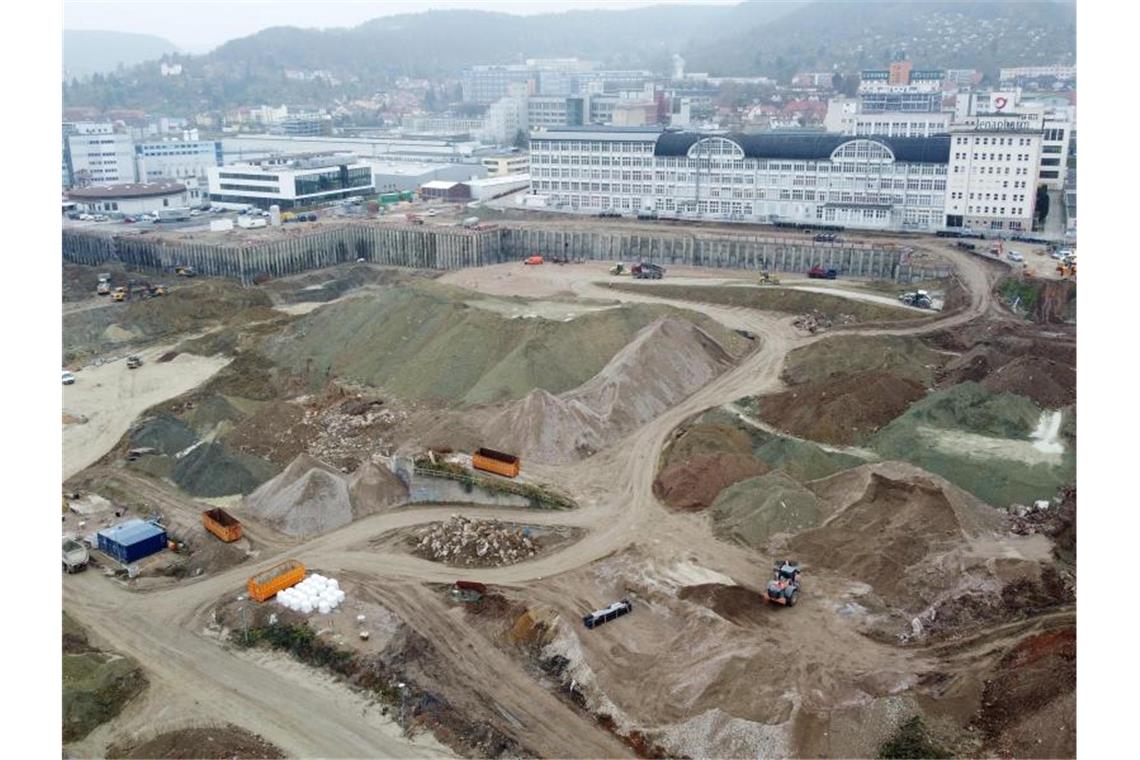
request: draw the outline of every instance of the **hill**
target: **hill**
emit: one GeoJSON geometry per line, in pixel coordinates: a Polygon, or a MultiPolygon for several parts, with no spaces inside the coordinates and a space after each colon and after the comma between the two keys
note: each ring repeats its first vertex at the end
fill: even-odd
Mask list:
{"type": "Polygon", "coordinates": [[[67,79],[75,77],[82,79],[96,73],[106,74],[114,72],[120,67],[129,67],[145,61],[158,59],[165,55],[179,52],[179,48],[164,38],[152,35],[111,31],[81,30],[64,30],[64,72],[67,79]]]}
{"type": "Polygon", "coordinates": [[[322,30],[277,26],[225,44],[205,55],[181,57],[183,76],[163,78],[153,60],[102,80],[65,87],[65,106],[80,106],[175,109],[185,114],[263,102],[328,106],[334,99],[370,95],[400,77],[456,76],[463,67],[482,63],[519,63],[530,57],[576,56],[599,61],[606,67],[647,69],[663,75],[670,70],[673,53],[683,54],[689,70],[725,75],[765,75],[786,81],[798,69],[854,71],[884,65],[903,52],[922,67],[976,67],[995,74],[998,67],[1072,61],[1075,54],[1075,6],[1064,2],[900,3],[780,2],[746,2],[733,6],[665,5],[623,10],[587,10],[525,16],[459,9],[386,16],[354,27],[322,30]],[[325,72],[329,77],[301,81],[284,77],[285,69],[325,72]]]}

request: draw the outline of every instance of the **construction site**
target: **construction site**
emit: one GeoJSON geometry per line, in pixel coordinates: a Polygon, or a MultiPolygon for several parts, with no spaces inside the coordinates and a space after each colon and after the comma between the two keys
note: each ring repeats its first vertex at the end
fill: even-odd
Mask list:
{"type": "Polygon", "coordinates": [[[1045,245],[1017,244],[1026,261],[931,235],[845,233],[822,241],[799,229],[550,218],[465,226],[446,218],[322,221],[300,230],[65,232],[63,240],[63,754],[74,757],[1075,757],[1076,749],[1076,263],[1058,263],[1045,245]]]}

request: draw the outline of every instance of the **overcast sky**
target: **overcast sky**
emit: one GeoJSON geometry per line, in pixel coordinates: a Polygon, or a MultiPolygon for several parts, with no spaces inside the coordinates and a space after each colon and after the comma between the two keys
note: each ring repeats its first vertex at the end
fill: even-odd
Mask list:
{"type": "MultiPolygon", "coordinates": [[[[322,28],[353,26],[380,16],[445,8],[470,8],[519,14],[529,14],[593,8],[627,8],[673,2],[677,0],[283,0],[109,0],[64,0],[64,27],[68,29],[107,30],[153,34],[165,38],[187,52],[204,52],[228,40],[249,35],[270,26],[292,26],[322,28]]],[[[736,0],[711,0],[719,4],[731,4],[736,0]]],[[[710,0],[684,0],[690,3],[710,0]]]]}

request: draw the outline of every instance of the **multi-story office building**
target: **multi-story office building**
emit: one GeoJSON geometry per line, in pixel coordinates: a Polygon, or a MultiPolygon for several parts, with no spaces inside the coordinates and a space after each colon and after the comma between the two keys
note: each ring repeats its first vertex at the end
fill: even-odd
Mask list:
{"type": "Polygon", "coordinates": [[[65,186],[105,185],[123,183],[136,182],[135,151],[133,142],[129,135],[114,132],[111,124],[85,123],[64,124],[64,165],[67,176],[65,180],[65,186]]]}
{"type": "Polygon", "coordinates": [[[208,171],[209,194],[212,202],[250,204],[266,209],[277,204],[282,210],[310,206],[330,201],[374,193],[373,170],[370,164],[359,161],[355,155],[338,154],[266,159],[261,162],[212,167],[208,171]]]}
{"type": "Polygon", "coordinates": [[[1032,229],[1043,132],[1038,121],[1023,115],[979,115],[954,126],[951,135],[945,218],[945,227],[962,227],[983,230],[1027,231],[1032,229]]]}
{"type": "Polygon", "coordinates": [[[1066,104],[1060,107],[1051,106],[1039,101],[1024,101],[1019,87],[1003,91],[977,92],[959,95],[956,107],[956,122],[967,123],[975,118],[1005,115],[1019,117],[1035,128],[1042,129],[1042,141],[1038,171],[1038,181],[1052,191],[1060,192],[1064,190],[1068,172],[1067,161],[1074,126],[1072,108],[1066,104]]]}
{"type": "Polygon", "coordinates": [[[1034,66],[1004,68],[1000,70],[999,78],[1001,82],[1016,85],[1022,80],[1045,78],[1050,78],[1061,81],[1072,81],[1076,79],[1076,65],[1060,65],[1034,66]]]}
{"type": "Polygon", "coordinates": [[[861,100],[860,109],[862,113],[934,113],[942,109],[942,84],[944,73],[939,70],[912,70],[909,61],[893,62],[888,70],[866,70],[861,72],[858,92],[861,100]]]}
{"type": "Polygon", "coordinates": [[[291,114],[280,122],[280,131],[283,135],[302,137],[327,135],[331,134],[331,117],[326,114],[306,113],[291,114]]]}
{"type": "Polygon", "coordinates": [[[486,168],[488,177],[497,177],[516,174],[526,174],[529,169],[529,156],[527,152],[521,151],[516,151],[497,155],[486,156],[481,159],[481,165],[486,168]]]}
{"type": "Polygon", "coordinates": [[[527,65],[478,65],[467,68],[462,73],[461,83],[464,102],[480,104],[490,104],[508,95],[512,85],[524,85],[528,93],[534,91],[535,72],[527,65]]]}
{"type": "Polygon", "coordinates": [[[570,97],[554,96],[534,96],[527,99],[527,121],[531,129],[566,126],[579,126],[585,124],[588,104],[588,98],[579,96],[570,97]]]}
{"type": "Polygon", "coordinates": [[[945,135],[928,138],[864,138],[822,133],[717,134],[660,130],[656,128],[583,127],[540,130],[531,134],[531,190],[546,197],[548,205],[592,214],[607,209],[628,213],[652,211],[663,217],[726,219],[757,222],[788,221],[838,224],[857,228],[934,230],[943,226],[950,138],[945,135]]]}
{"type": "Polygon", "coordinates": [[[526,133],[529,128],[529,116],[527,98],[515,96],[507,96],[493,103],[488,109],[482,124],[481,133],[484,140],[495,145],[508,145],[513,144],[520,130],[526,133]]]}
{"type": "Polygon", "coordinates": [[[946,132],[951,124],[953,113],[940,111],[908,113],[898,112],[863,112],[860,98],[832,98],[828,104],[828,110],[824,120],[824,128],[828,131],[858,136],[927,137],[946,132]]]}
{"type": "Polygon", "coordinates": [[[141,143],[135,146],[138,176],[141,181],[152,182],[164,179],[180,179],[193,178],[206,179],[209,168],[223,164],[223,150],[221,141],[182,140],[164,140],[164,141],[141,143]]]}

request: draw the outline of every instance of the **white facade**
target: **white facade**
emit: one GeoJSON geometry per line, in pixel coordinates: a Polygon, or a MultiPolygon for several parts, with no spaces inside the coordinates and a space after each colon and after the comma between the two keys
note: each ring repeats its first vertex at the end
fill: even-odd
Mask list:
{"type": "Polygon", "coordinates": [[[980,230],[1028,231],[1032,229],[1042,137],[1042,130],[1027,128],[1023,121],[1015,117],[984,116],[962,125],[956,126],[951,136],[949,172],[947,182],[946,227],[964,227],[980,230]]]}
{"type": "Polygon", "coordinates": [[[1011,81],[1023,78],[1051,77],[1060,80],[1076,80],[1076,65],[1049,65],[1047,66],[1034,66],[1005,68],[1001,69],[999,77],[1002,82],[1011,81]]]}
{"type": "Polygon", "coordinates": [[[502,155],[488,156],[481,159],[481,164],[487,171],[487,177],[493,177],[521,174],[526,174],[529,170],[529,153],[521,152],[502,155]]]}
{"type": "Polygon", "coordinates": [[[178,179],[199,178],[205,181],[209,168],[222,164],[222,147],[220,141],[178,140],[139,143],[136,147],[138,175],[142,181],[156,181],[162,179],[178,179]]]}
{"type": "Polygon", "coordinates": [[[507,96],[493,103],[488,109],[482,125],[482,138],[487,142],[498,145],[509,145],[513,143],[520,129],[525,133],[529,130],[527,99],[525,97],[507,96]]]}
{"type": "Polygon", "coordinates": [[[276,159],[259,163],[237,164],[208,168],[208,183],[210,199],[215,202],[250,204],[266,209],[277,204],[282,210],[313,205],[355,196],[367,195],[374,192],[371,164],[358,161],[355,156],[330,156],[304,159],[276,159]]]}
{"type": "Polygon", "coordinates": [[[187,188],[182,184],[174,182],[159,182],[161,183],[126,184],[75,189],[69,193],[69,199],[76,203],[79,210],[90,213],[137,215],[156,212],[162,209],[185,208],[188,204],[187,188]]]}
{"type": "Polygon", "coordinates": [[[531,134],[531,189],[551,207],[593,213],[607,210],[629,213],[651,211],[662,217],[725,219],[758,222],[787,221],[843,225],[860,228],[934,230],[942,226],[947,183],[946,136],[924,140],[848,138],[834,134],[800,133],[741,135],[703,135],[644,129],[599,128],[576,130],[546,130],[531,134]]]}
{"type": "Polygon", "coordinates": [[[1040,103],[1023,101],[1021,88],[1012,88],[1007,90],[961,94],[956,107],[956,122],[969,123],[976,118],[995,116],[1005,116],[1025,121],[1025,127],[1043,131],[1038,178],[1039,183],[1054,191],[1063,191],[1066,183],[1068,157],[1074,124],[1073,110],[1070,106],[1052,107],[1040,103]]]}
{"type": "Polygon", "coordinates": [[[496,177],[491,177],[475,180],[469,180],[464,183],[470,190],[472,200],[477,201],[489,200],[528,187],[531,181],[528,174],[513,174],[496,177]]]}
{"type": "MultiPolygon", "coordinates": [[[[100,130],[80,132],[66,136],[67,145],[66,149],[71,172],[71,185],[105,185],[123,183],[132,183],[136,181],[135,150],[133,142],[129,135],[100,130]]],[[[75,126],[82,131],[81,125],[75,126]]]]}
{"type": "Polygon", "coordinates": [[[917,112],[913,113],[895,112],[863,113],[858,98],[832,98],[828,104],[828,110],[823,123],[826,131],[858,136],[912,137],[929,137],[947,132],[952,120],[951,112],[917,112]]]}

